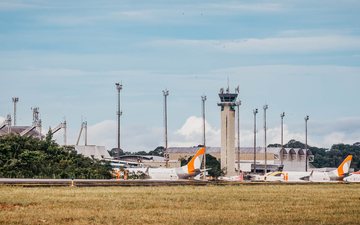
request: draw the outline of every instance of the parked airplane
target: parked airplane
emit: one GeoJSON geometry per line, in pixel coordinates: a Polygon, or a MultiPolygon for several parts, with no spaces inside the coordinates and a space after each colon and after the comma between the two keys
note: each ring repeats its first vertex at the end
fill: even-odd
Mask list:
{"type": "Polygon", "coordinates": [[[340,179],[344,178],[345,174],[349,173],[349,170],[352,159],[352,155],[350,155],[346,157],[346,158],[340,165],[338,168],[332,171],[326,172],[315,171],[307,172],[286,171],[278,172],[273,172],[266,174],[263,178],[263,180],[268,181],[296,182],[308,181],[315,182],[325,182],[337,180],[342,180],[340,179]]]}
{"type": "Polygon", "coordinates": [[[243,175],[243,174],[235,176],[224,177],[226,176],[220,177],[219,176],[219,180],[228,181],[242,181],[244,180],[243,175]]]}
{"type": "Polygon", "coordinates": [[[202,172],[201,170],[201,166],[203,158],[203,156],[205,152],[205,147],[201,147],[187,165],[181,167],[175,168],[127,168],[128,172],[131,173],[136,173],[141,172],[146,174],[149,178],[149,179],[158,180],[170,180],[187,179],[191,177],[194,177],[198,175],[202,172]]]}
{"type": "Polygon", "coordinates": [[[360,182],[360,171],[352,173],[351,172],[350,176],[344,178],[343,180],[346,182],[360,182]]]}

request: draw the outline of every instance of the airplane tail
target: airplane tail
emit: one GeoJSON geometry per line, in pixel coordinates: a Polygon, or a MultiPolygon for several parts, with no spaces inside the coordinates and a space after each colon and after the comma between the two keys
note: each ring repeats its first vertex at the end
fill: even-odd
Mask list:
{"type": "Polygon", "coordinates": [[[203,156],[205,153],[205,147],[201,147],[195,154],[192,158],[192,159],[188,162],[189,163],[181,168],[189,174],[192,174],[198,171],[200,171],[203,158],[203,156]]]}
{"type": "Polygon", "coordinates": [[[336,170],[332,171],[333,174],[337,177],[343,177],[345,173],[346,174],[349,173],[349,169],[351,164],[352,159],[352,155],[348,155],[345,159],[336,170]]]}

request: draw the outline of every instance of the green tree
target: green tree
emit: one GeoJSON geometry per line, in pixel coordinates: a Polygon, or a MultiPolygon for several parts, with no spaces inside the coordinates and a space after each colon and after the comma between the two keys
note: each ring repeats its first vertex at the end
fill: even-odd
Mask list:
{"type": "Polygon", "coordinates": [[[50,131],[44,140],[41,140],[30,137],[22,137],[14,134],[2,136],[0,138],[0,177],[21,178],[98,178],[111,178],[111,164],[88,158],[76,153],[75,148],[70,146],[62,147],[60,146],[53,141],[50,131]]]}

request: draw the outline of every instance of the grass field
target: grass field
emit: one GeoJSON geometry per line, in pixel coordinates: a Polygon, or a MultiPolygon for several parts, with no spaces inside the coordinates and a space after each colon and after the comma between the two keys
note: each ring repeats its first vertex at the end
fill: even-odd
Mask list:
{"type": "Polygon", "coordinates": [[[167,187],[102,187],[80,188],[63,187],[45,188],[29,188],[0,186],[0,224],[117,224],[254,224],[360,224],[360,184],[311,184],[307,185],[252,185],[230,186],[209,186],[199,187],[189,186],[167,187]]]}

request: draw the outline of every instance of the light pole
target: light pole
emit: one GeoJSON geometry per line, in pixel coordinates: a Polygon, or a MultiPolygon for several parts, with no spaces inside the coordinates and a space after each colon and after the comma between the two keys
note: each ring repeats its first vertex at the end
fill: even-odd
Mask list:
{"type": "Polygon", "coordinates": [[[16,126],[16,107],[17,103],[19,100],[19,98],[17,97],[13,97],[12,99],[14,106],[14,126],[16,126]]]}
{"type": "Polygon", "coordinates": [[[307,167],[308,167],[307,163],[308,159],[307,152],[308,147],[307,140],[307,125],[309,118],[308,114],[305,118],[305,169],[306,173],[308,169],[307,167]]]}
{"type": "Polygon", "coordinates": [[[168,142],[167,119],[167,97],[169,94],[169,92],[166,88],[164,91],[163,89],[164,103],[164,136],[165,146],[164,153],[166,165],[166,168],[170,167],[169,166],[169,161],[168,146],[168,142]]]}
{"type": "Polygon", "coordinates": [[[268,173],[267,172],[267,131],[266,116],[266,110],[268,109],[268,105],[264,105],[263,107],[264,111],[264,138],[265,154],[265,163],[264,174],[268,173]]]}
{"type": "Polygon", "coordinates": [[[283,137],[283,121],[285,116],[285,112],[284,112],[280,114],[281,120],[281,147],[280,154],[281,166],[283,166],[283,158],[284,152],[283,137]]]}
{"type": "Polygon", "coordinates": [[[204,155],[203,158],[203,170],[204,168],[203,176],[203,180],[206,180],[206,127],[205,110],[205,102],[207,99],[207,98],[204,94],[202,97],[201,95],[202,103],[202,109],[203,125],[203,145],[205,149],[204,155]]]}
{"type": "Polygon", "coordinates": [[[120,156],[121,147],[120,144],[120,118],[122,114],[120,102],[120,93],[122,89],[123,85],[119,83],[115,83],[118,94],[118,104],[117,117],[118,121],[117,132],[117,153],[116,153],[118,160],[120,156]]]}
{"type": "Polygon", "coordinates": [[[237,147],[238,145],[237,149],[237,153],[238,169],[238,173],[239,177],[241,175],[240,172],[240,113],[239,109],[240,109],[241,102],[240,100],[236,102],[237,110],[237,147]]]}
{"type": "Polygon", "coordinates": [[[258,113],[258,109],[254,109],[253,111],[254,117],[254,173],[256,173],[256,114],[258,113]]]}

